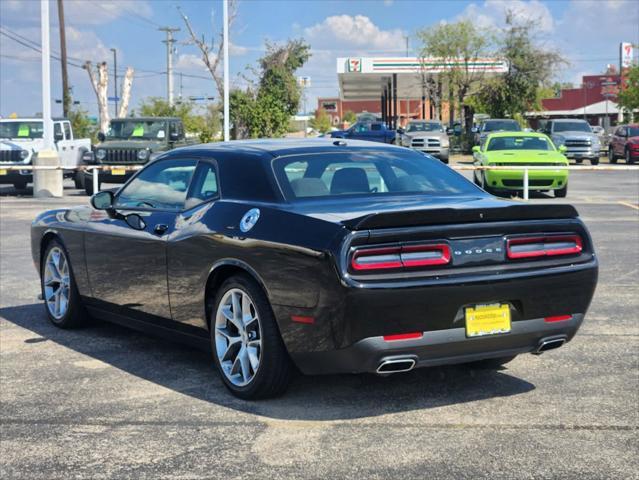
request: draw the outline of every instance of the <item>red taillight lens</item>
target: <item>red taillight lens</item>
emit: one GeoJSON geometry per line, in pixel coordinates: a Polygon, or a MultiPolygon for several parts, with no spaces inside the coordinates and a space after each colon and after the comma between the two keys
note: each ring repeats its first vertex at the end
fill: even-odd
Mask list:
{"type": "Polygon", "coordinates": [[[451,258],[449,245],[445,244],[427,244],[425,245],[411,245],[366,249],[356,250],[353,254],[351,260],[351,267],[356,271],[404,268],[427,266],[444,265],[449,263],[451,258]]]}
{"type": "Polygon", "coordinates": [[[582,251],[583,247],[582,238],[578,235],[550,235],[546,236],[524,237],[511,238],[507,240],[507,255],[509,259],[516,259],[578,254],[582,251]]]}
{"type": "Polygon", "coordinates": [[[413,339],[421,338],[424,335],[420,332],[413,332],[415,333],[396,334],[383,336],[384,341],[395,341],[413,339]]]}
{"type": "Polygon", "coordinates": [[[565,321],[572,319],[572,315],[560,315],[556,316],[552,316],[543,318],[545,322],[549,323],[565,321]]]}

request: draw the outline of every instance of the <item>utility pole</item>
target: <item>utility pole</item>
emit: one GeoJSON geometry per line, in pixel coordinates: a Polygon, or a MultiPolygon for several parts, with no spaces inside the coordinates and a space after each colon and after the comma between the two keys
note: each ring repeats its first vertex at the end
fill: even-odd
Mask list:
{"type": "Polygon", "coordinates": [[[62,94],[63,116],[68,117],[70,110],[71,100],[68,83],[67,62],[66,37],[63,0],[57,0],[59,27],[60,44],[61,54],[60,58],[61,62],[62,86],[62,94]]]}
{"type": "Polygon", "coordinates": [[[114,66],[114,100],[115,104],[114,117],[112,118],[117,118],[118,116],[118,97],[117,80],[118,82],[117,75],[117,52],[115,48],[114,48],[109,49],[113,52],[114,66]]]}
{"type": "Polygon", "coordinates": [[[224,137],[224,141],[229,141],[230,137],[229,110],[229,50],[228,19],[228,0],[223,0],[223,56],[224,90],[224,103],[223,107],[224,111],[223,127],[224,137]]]}
{"type": "Polygon", "coordinates": [[[173,106],[173,68],[172,64],[173,52],[173,45],[176,41],[173,37],[173,32],[180,31],[180,28],[162,27],[157,30],[166,32],[166,40],[161,41],[167,45],[167,99],[169,106],[173,106]]]}

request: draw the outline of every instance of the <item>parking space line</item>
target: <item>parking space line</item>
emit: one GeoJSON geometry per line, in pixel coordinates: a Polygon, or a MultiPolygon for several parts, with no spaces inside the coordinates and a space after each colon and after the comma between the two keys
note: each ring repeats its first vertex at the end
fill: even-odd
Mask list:
{"type": "Polygon", "coordinates": [[[639,210],[639,206],[632,204],[628,202],[622,201],[618,201],[619,204],[629,207],[636,210],[639,210]]]}

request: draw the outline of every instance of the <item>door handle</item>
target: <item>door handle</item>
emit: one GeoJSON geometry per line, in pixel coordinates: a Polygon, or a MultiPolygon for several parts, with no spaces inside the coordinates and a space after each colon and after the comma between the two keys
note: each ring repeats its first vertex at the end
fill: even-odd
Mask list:
{"type": "Polygon", "coordinates": [[[168,225],[164,224],[156,224],[154,228],[154,233],[158,235],[163,235],[168,229],[168,225]]]}

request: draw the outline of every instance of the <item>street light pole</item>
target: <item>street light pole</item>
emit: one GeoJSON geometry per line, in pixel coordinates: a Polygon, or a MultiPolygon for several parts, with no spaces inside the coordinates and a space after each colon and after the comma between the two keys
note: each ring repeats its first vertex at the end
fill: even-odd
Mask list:
{"type": "Polygon", "coordinates": [[[223,56],[224,90],[224,141],[229,141],[230,137],[229,114],[229,46],[228,23],[228,0],[223,0],[223,56]]]}
{"type": "Polygon", "coordinates": [[[118,114],[118,99],[117,80],[118,82],[117,73],[117,52],[115,48],[113,48],[109,49],[113,52],[114,66],[114,99],[115,103],[114,118],[117,118],[118,114]]]}
{"type": "Polygon", "coordinates": [[[51,99],[50,76],[50,49],[49,4],[48,0],[41,0],[41,36],[42,54],[41,58],[42,66],[42,106],[43,128],[43,136],[44,148],[48,150],[53,148],[53,126],[51,116],[51,99]]]}

